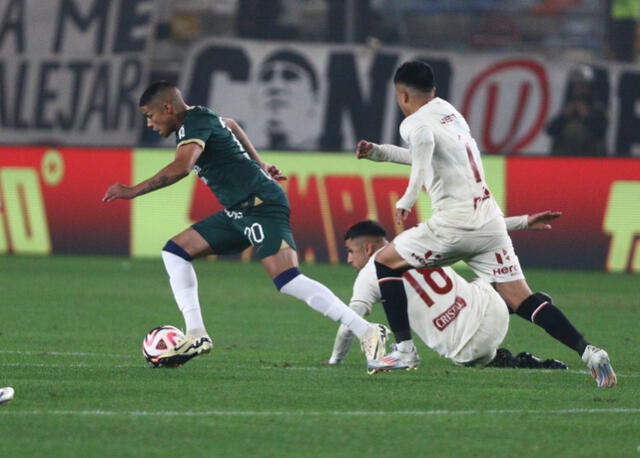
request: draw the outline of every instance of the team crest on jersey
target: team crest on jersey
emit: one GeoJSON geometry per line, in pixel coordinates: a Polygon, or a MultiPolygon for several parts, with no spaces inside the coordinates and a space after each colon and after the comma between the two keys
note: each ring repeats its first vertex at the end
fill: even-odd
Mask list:
{"type": "Polygon", "coordinates": [[[178,132],[178,139],[180,139],[184,138],[185,134],[185,131],[184,126],[181,126],[178,132]]]}

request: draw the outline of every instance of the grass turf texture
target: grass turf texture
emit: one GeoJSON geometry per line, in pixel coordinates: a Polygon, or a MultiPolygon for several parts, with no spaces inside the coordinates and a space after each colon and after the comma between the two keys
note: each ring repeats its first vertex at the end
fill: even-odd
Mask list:
{"type": "MultiPolygon", "coordinates": [[[[17,391],[15,401],[0,407],[0,456],[168,456],[193,455],[218,456],[354,456],[373,455],[418,456],[637,456],[640,444],[640,371],[637,358],[638,277],[589,272],[527,271],[532,288],[547,291],[590,341],[607,349],[620,379],[618,388],[599,390],[577,355],[546,335],[541,329],[513,315],[505,346],[515,352],[526,350],[543,357],[555,357],[569,363],[570,372],[459,368],[419,345],[424,364],[417,371],[366,376],[360,350],[354,347],[341,367],[327,367],[320,363],[329,357],[337,326],[296,300],[278,294],[258,263],[197,262],[204,317],[214,341],[214,353],[193,360],[180,369],[147,369],[140,353],[140,342],[147,331],[158,324],[184,325],[174,304],[161,261],[62,257],[50,258],[0,257],[1,320],[0,325],[0,386],[12,385],[17,391]]],[[[344,299],[349,299],[354,272],[347,266],[303,266],[304,273],[325,283],[344,299]]],[[[379,305],[372,319],[384,320],[379,305]]]]}

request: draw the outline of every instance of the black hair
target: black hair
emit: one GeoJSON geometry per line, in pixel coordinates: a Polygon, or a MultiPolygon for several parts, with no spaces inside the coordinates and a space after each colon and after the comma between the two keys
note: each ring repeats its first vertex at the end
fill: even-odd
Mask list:
{"type": "Polygon", "coordinates": [[[432,67],[427,63],[419,61],[407,61],[397,68],[393,80],[395,84],[401,83],[424,92],[430,92],[435,86],[435,79],[432,67]]]}
{"type": "Polygon", "coordinates": [[[161,80],[163,81],[157,81],[153,83],[144,91],[140,97],[139,102],[140,107],[147,105],[152,102],[155,97],[160,93],[168,89],[172,89],[176,87],[175,85],[167,81],[161,80]]]}
{"type": "Polygon", "coordinates": [[[281,51],[278,51],[270,55],[262,64],[263,67],[268,64],[279,61],[287,62],[297,66],[304,70],[308,74],[311,84],[313,92],[317,94],[318,88],[318,83],[316,73],[315,71],[306,58],[305,58],[298,53],[292,51],[285,50],[281,51]]]}
{"type": "Polygon", "coordinates": [[[377,222],[372,220],[365,220],[354,224],[347,231],[344,238],[345,240],[352,239],[363,236],[379,237],[384,238],[386,237],[386,232],[384,228],[377,222]]]}

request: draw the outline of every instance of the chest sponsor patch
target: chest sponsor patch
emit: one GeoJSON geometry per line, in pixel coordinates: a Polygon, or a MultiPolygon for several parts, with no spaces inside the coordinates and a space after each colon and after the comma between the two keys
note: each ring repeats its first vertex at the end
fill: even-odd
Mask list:
{"type": "Polygon", "coordinates": [[[460,297],[456,297],[454,303],[450,307],[435,318],[432,321],[435,327],[440,331],[442,331],[457,318],[460,312],[463,308],[467,306],[466,301],[460,297]]]}

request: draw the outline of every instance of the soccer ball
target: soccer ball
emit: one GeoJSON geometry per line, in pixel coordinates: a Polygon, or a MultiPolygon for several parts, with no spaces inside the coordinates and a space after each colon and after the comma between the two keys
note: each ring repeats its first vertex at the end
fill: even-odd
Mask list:
{"type": "Polygon", "coordinates": [[[184,333],[179,329],[170,325],[162,325],[154,328],[147,334],[142,343],[142,352],[145,359],[155,367],[160,367],[161,365],[158,359],[161,355],[171,348],[172,348],[181,340],[185,338],[184,333]]]}

